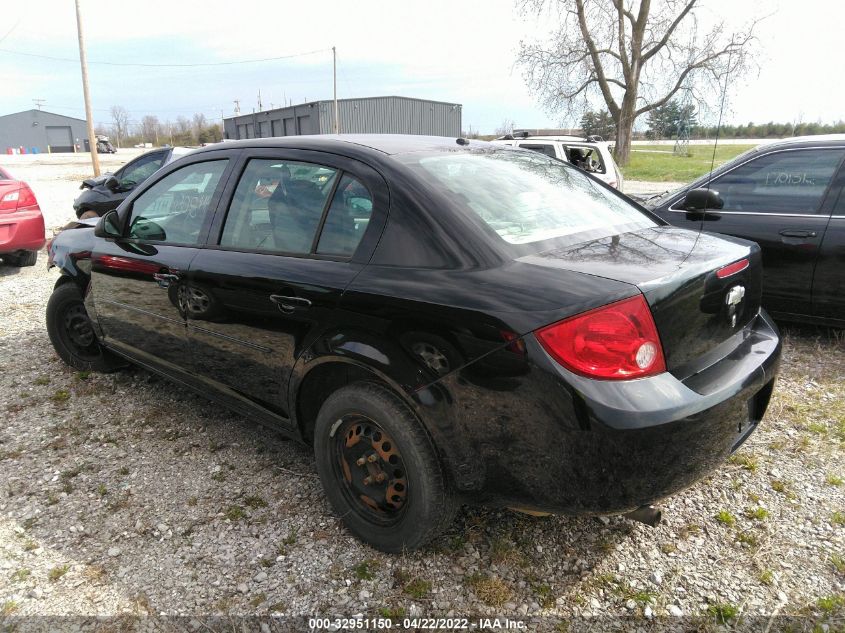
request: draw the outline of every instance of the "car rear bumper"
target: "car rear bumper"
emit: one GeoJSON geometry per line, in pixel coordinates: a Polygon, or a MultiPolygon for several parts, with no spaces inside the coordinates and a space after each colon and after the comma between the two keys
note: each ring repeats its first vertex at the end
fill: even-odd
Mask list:
{"type": "Polygon", "coordinates": [[[16,212],[0,214],[0,254],[13,252],[21,250],[40,250],[46,242],[44,220],[40,211],[18,211],[16,212]]]}
{"type": "Polygon", "coordinates": [[[597,381],[574,375],[552,361],[533,337],[525,337],[530,360],[523,375],[500,385],[499,393],[489,393],[489,377],[484,386],[468,371],[448,385],[455,403],[470,418],[459,415],[434,431],[436,442],[444,431],[463,446],[448,448],[449,458],[458,462],[453,470],[458,487],[472,493],[467,497],[482,504],[570,514],[622,513],[678,492],[714,471],[754,431],[766,411],[780,361],[781,347],[777,329],[763,311],[739,334],[740,345],[703,371],[682,381],[668,373],[633,381],[597,381]]]}

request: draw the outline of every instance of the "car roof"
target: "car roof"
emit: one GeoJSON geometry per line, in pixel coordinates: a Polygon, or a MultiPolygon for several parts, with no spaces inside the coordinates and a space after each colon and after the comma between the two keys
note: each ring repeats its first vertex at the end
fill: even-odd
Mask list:
{"type": "Polygon", "coordinates": [[[194,151],[200,152],[224,148],[285,148],[316,149],[325,151],[349,149],[355,146],[363,147],[387,155],[413,152],[453,150],[457,148],[485,146],[491,145],[485,141],[461,139],[454,137],[388,134],[328,134],[324,135],[304,135],[228,141],[224,144],[215,144],[194,151]]]}
{"type": "Polygon", "coordinates": [[[778,139],[765,140],[757,147],[760,149],[767,149],[784,145],[803,144],[823,144],[840,145],[845,143],[845,134],[826,134],[822,135],[814,135],[793,137],[778,139]]]}
{"type": "Polygon", "coordinates": [[[172,146],[172,156],[182,156],[192,152],[196,150],[197,148],[181,146],[172,146]]]}

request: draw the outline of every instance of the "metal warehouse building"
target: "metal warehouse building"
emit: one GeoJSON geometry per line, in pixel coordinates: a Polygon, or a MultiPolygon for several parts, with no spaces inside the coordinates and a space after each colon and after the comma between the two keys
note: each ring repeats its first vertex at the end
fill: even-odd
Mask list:
{"type": "MultiPolygon", "coordinates": [[[[384,96],[338,100],[339,133],[386,133],[432,135],[458,137],[461,133],[461,116],[462,106],[458,104],[395,96],[384,96]]],[[[330,134],[334,132],[334,102],[329,99],[247,114],[242,114],[224,119],[224,138],[236,140],[241,139],[314,134],[330,134]]]]}
{"type": "Polygon", "coordinates": [[[37,109],[31,110],[0,116],[0,152],[7,153],[9,148],[16,149],[24,148],[27,153],[34,150],[40,152],[72,152],[76,149],[87,152],[88,142],[86,121],[37,109]]]}

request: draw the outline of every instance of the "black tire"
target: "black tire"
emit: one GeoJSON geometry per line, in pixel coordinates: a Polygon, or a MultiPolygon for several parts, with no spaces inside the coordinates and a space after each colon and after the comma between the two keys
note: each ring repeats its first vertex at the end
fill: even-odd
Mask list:
{"type": "Polygon", "coordinates": [[[6,263],[12,266],[23,267],[34,266],[37,261],[37,251],[22,251],[11,255],[7,255],[3,256],[6,263]]]}
{"type": "Polygon", "coordinates": [[[47,331],[54,348],[63,361],[74,368],[85,371],[111,372],[127,364],[103,348],[99,343],[84,306],[82,295],[75,283],[70,282],[58,286],[53,292],[47,304],[46,319],[47,331]]]}
{"type": "Polygon", "coordinates": [[[408,406],[388,389],[376,383],[360,382],[339,389],[327,399],[320,410],[316,423],[314,440],[317,466],[324,489],[333,508],[356,537],[382,551],[392,553],[414,550],[424,545],[450,526],[459,507],[431,438],[408,406]],[[378,476],[389,471],[388,480],[367,488],[363,495],[361,477],[378,476]],[[362,450],[357,462],[351,462],[356,449],[362,450]],[[401,505],[396,506],[400,488],[402,496],[401,505]]]}

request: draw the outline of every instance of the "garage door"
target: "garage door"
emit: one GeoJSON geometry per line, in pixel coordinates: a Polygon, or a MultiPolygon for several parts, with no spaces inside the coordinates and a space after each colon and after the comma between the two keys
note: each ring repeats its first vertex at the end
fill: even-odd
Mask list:
{"type": "Polygon", "coordinates": [[[299,134],[303,135],[312,134],[311,119],[310,115],[296,117],[298,120],[299,134]]]}
{"type": "Polygon", "coordinates": [[[47,138],[47,142],[52,152],[73,152],[74,150],[71,130],[71,126],[46,126],[47,138]]]}

